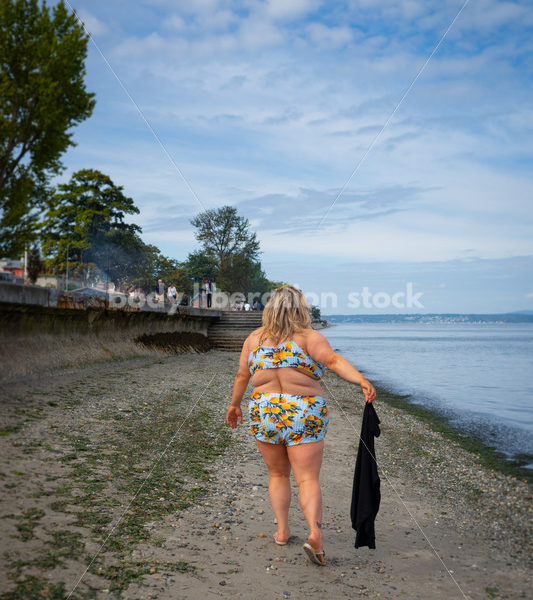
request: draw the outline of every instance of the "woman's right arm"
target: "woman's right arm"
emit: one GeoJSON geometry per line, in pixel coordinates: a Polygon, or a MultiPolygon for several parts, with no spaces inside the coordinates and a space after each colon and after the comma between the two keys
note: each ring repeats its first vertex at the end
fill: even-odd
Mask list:
{"type": "Polygon", "coordinates": [[[309,333],[309,338],[307,342],[307,349],[310,356],[314,360],[323,364],[329,369],[347,381],[360,385],[365,396],[366,402],[372,402],[376,397],[376,392],[372,385],[349,361],[332,349],[327,339],[317,331],[314,331],[309,333]]]}

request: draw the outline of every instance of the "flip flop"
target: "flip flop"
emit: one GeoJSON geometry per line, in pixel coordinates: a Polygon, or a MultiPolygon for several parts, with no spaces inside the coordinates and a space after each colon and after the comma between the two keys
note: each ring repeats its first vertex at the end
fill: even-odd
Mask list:
{"type": "Polygon", "coordinates": [[[303,547],[309,559],[315,564],[323,566],[327,563],[321,561],[319,556],[323,556],[325,560],[325,552],[324,550],[320,552],[316,551],[309,543],[304,543],[303,547]]]}
{"type": "Polygon", "coordinates": [[[288,542],[286,541],[284,542],[278,541],[275,534],[273,534],[273,537],[276,544],[282,546],[287,545],[288,542]]]}

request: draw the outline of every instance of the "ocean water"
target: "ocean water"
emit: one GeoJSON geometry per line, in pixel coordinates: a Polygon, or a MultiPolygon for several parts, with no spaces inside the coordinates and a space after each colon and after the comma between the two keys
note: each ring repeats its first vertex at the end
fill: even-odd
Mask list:
{"type": "Polygon", "coordinates": [[[371,382],[392,392],[411,395],[410,401],[447,415],[451,425],[466,433],[477,437],[511,457],[518,453],[533,454],[533,323],[407,323],[340,323],[322,331],[334,349],[351,361],[371,382]]]}

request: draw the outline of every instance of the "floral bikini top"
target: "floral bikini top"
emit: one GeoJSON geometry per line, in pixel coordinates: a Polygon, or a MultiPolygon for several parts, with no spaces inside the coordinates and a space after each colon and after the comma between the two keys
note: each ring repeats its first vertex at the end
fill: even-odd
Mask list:
{"type": "Polygon", "coordinates": [[[258,344],[250,353],[248,362],[251,375],[253,375],[256,370],[283,367],[293,367],[303,369],[310,373],[319,379],[326,373],[327,369],[323,364],[315,361],[299,346],[294,341],[289,340],[277,346],[263,346],[260,339],[258,344]]]}

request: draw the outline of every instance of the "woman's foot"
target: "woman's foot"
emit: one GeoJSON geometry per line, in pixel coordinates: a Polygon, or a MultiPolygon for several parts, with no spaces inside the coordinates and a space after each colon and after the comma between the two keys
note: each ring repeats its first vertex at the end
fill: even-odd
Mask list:
{"type": "Polygon", "coordinates": [[[320,564],[325,564],[325,557],[323,553],[323,537],[321,529],[316,529],[311,532],[308,538],[309,543],[318,555],[318,560],[322,563],[320,564]]]}
{"type": "Polygon", "coordinates": [[[275,542],[279,545],[284,545],[288,542],[290,535],[290,534],[289,530],[282,530],[278,529],[274,534],[274,538],[275,542]]]}

